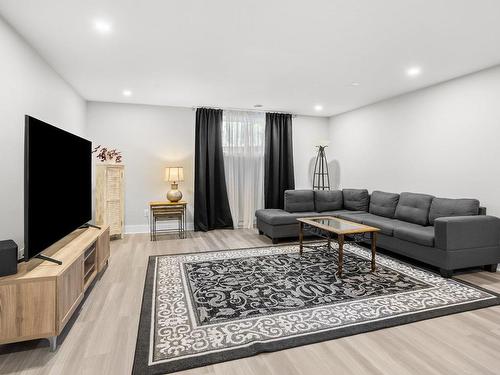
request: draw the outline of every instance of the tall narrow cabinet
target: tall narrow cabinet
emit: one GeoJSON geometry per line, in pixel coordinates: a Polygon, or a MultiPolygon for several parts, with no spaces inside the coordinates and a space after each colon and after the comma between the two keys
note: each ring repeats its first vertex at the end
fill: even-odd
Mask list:
{"type": "Polygon", "coordinates": [[[96,214],[96,225],[106,225],[110,227],[110,236],[115,238],[117,237],[122,238],[124,231],[124,165],[120,164],[96,164],[96,193],[95,191],[96,202],[95,208],[96,214]]]}

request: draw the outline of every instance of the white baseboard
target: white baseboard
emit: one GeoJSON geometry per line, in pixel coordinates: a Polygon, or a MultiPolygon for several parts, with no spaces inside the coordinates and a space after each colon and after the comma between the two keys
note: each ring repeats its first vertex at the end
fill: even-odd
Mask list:
{"type": "MultiPolygon", "coordinates": [[[[130,234],[149,233],[150,231],[149,225],[145,224],[146,225],[126,225],[125,228],[125,234],[130,234]]],[[[173,230],[178,228],[177,223],[169,222],[171,223],[161,223],[157,225],[157,229],[160,230],[173,230]]],[[[195,228],[194,227],[193,223],[187,223],[186,228],[188,230],[192,230],[195,228]]]]}

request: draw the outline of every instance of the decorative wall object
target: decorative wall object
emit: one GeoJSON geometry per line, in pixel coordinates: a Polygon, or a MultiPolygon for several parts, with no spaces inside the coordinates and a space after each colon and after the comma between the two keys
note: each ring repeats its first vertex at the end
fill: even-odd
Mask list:
{"type": "Polygon", "coordinates": [[[318,153],[316,159],[313,176],[313,190],[330,190],[330,182],[328,170],[328,164],[325,149],[327,146],[318,145],[320,146],[316,146],[318,149],[318,153]]]}
{"type": "Polygon", "coordinates": [[[100,161],[104,163],[104,162],[113,163],[121,163],[122,161],[122,157],[121,152],[120,152],[115,149],[108,149],[107,147],[103,147],[100,145],[94,149],[92,153],[97,153],[96,158],[100,161]]]}

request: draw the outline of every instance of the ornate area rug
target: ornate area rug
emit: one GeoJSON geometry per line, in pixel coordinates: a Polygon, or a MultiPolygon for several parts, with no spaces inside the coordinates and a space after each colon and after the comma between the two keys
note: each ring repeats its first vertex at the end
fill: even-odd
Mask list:
{"type": "Polygon", "coordinates": [[[309,245],[301,257],[298,253],[298,245],[281,246],[150,257],[146,280],[133,370],[133,374],[162,374],[316,342],[498,304],[500,300],[496,294],[456,280],[443,278],[438,275],[384,255],[377,254],[377,272],[370,272],[370,252],[363,247],[353,244],[345,244],[343,278],[336,276],[337,262],[336,244],[332,243],[334,249],[330,250],[320,243],[309,245]]]}

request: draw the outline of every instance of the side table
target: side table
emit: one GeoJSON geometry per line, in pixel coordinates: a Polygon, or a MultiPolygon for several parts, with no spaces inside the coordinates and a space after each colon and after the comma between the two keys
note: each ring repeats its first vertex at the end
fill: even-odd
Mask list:
{"type": "Polygon", "coordinates": [[[186,218],[186,214],[187,202],[182,200],[177,202],[163,201],[153,201],[149,202],[150,216],[150,241],[157,241],[157,234],[168,234],[177,232],[180,238],[185,238],[186,218]],[[177,221],[178,225],[178,229],[157,230],[157,222],[162,221],[170,221],[173,220],[177,221]]]}

